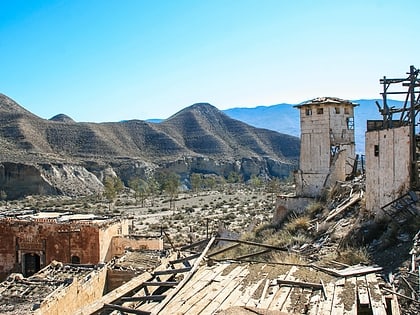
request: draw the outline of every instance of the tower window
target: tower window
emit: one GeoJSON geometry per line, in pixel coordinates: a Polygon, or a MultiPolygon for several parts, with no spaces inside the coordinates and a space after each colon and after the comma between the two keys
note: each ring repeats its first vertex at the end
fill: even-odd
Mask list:
{"type": "Polygon", "coordinates": [[[312,114],[312,109],[310,108],[306,108],[305,112],[307,116],[313,115],[312,114]]]}
{"type": "Polygon", "coordinates": [[[345,107],[344,110],[345,115],[346,114],[350,114],[350,111],[348,107],[345,107]]]}
{"type": "Polygon", "coordinates": [[[339,107],[335,107],[335,114],[339,114],[340,112],[340,108],[339,107]]]}
{"type": "Polygon", "coordinates": [[[347,123],[347,129],[352,130],[354,129],[354,119],[353,117],[349,117],[346,119],[347,123]]]}
{"type": "Polygon", "coordinates": [[[317,110],[317,114],[323,114],[323,108],[318,108],[317,110]]]}
{"type": "Polygon", "coordinates": [[[379,145],[374,145],[374,156],[379,156],[379,145]]]}

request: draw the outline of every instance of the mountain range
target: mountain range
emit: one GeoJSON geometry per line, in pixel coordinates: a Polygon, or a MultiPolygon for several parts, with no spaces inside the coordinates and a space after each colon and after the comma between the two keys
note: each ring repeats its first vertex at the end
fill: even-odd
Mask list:
{"type": "Polygon", "coordinates": [[[210,104],[200,103],[187,107],[160,123],[154,123],[138,120],[118,122],[95,123],[77,122],[64,114],[57,115],[48,120],[40,118],[27,110],[5,95],[0,94],[0,183],[0,190],[4,190],[11,199],[30,194],[59,194],[74,195],[100,191],[104,177],[108,175],[118,175],[126,184],[132,177],[144,177],[158,169],[164,169],[178,173],[184,182],[188,182],[189,175],[193,172],[218,175],[227,177],[231,172],[239,172],[246,181],[253,175],[286,177],[297,166],[300,148],[299,138],[266,129],[254,127],[228,116],[210,104]]]}

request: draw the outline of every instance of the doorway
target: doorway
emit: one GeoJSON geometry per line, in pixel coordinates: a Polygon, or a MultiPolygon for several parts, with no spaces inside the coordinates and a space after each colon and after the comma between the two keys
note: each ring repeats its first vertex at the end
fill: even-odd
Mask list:
{"type": "Polygon", "coordinates": [[[38,254],[32,253],[25,253],[23,256],[23,273],[25,277],[28,277],[34,274],[40,270],[40,257],[38,254]]]}

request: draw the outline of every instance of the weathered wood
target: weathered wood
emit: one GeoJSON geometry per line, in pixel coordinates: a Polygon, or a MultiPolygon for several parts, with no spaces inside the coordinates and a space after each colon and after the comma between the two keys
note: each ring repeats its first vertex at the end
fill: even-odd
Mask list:
{"type": "Polygon", "coordinates": [[[231,294],[231,293],[237,285],[243,278],[244,275],[248,272],[244,266],[238,266],[233,270],[219,282],[214,282],[205,289],[207,290],[203,290],[201,295],[199,301],[188,310],[185,314],[213,314],[216,309],[227,296],[231,294]]]}
{"type": "Polygon", "coordinates": [[[252,257],[263,254],[267,253],[272,251],[272,249],[267,249],[257,252],[233,258],[232,260],[242,260],[247,258],[252,257]]]}
{"type": "Polygon", "coordinates": [[[341,302],[341,297],[343,290],[343,286],[341,285],[337,285],[337,282],[335,283],[333,300],[332,302],[331,315],[343,315],[344,313],[344,305],[342,301],[341,302]]]}
{"type": "Polygon", "coordinates": [[[161,270],[153,272],[153,276],[166,275],[171,274],[175,274],[188,272],[193,268],[191,267],[184,267],[186,268],[173,269],[161,270]]]}
{"type": "Polygon", "coordinates": [[[338,215],[357,202],[361,200],[361,196],[360,194],[356,194],[351,197],[351,198],[347,203],[338,208],[334,209],[330,215],[325,219],[325,221],[329,221],[331,220],[338,215]]]}
{"type": "Polygon", "coordinates": [[[188,249],[197,247],[210,241],[208,240],[210,239],[203,239],[205,240],[198,241],[194,243],[187,245],[181,247],[180,250],[183,251],[187,250],[188,249]]]}
{"type": "MultiPolygon", "coordinates": [[[[268,309],[271,310],[277,310],[281,309],[291,290],[291,288],[289,287],[280,287],[273,298],[271,303],[269,305],[268,309]]],[[[289,270],[282,278],[285,280],[294,273],[294,272],[299,269],[295,266],[292,266],[289,270]]]]}
{"type": "Polygon", "coordinates": [[[200,253],[199,253],[185,257],[180,258],[173,260],[169,261],[170,264],[175,264],[180,263],[182,262],[191,260],[197,258],[202,254],[200,253]]]}
{"type": "Polygon", "coordinates": [[[173,281],[163,281],[165,282],[157,281],[147,281],[143,283],[142,286],[150,286],[167,287],[171,287],[175,286],[179,284],[179,282],[173,281]]]}
{"type": "Polygon", "coordinates": [[[297,281],[293,280],[288,280],[276,279],[276,283],[279,285],[283,285],[296,286],[304,288],[309,288],[318,289],[322,290],[323,288],[322,284],[306,282],[297,281]]]}
{"type": "Polygon", "coordinates": [[[279,247],[266,244],[259,243],[255,242],[239,240],[232,239],[226,238],[218,238],[215,240],[222,241],[232,242],[244,244],[257,246],[270,249],[282,251],[287,251],[289,250],[285,247],[279,247]]]}
{"type": "Polygon", "coordinates": [[[407,299],[417,304],[420,304],[420,301],[418,301],[407,296],[394,291],[389,289],[385,287],[382,288],[382,289],[397,296],[407,299]]]}
{"type": "Polygon", "coordinates": [[[356,279],[357,278],[353,277],[351,278],[347,278],[344,287],[345,291],[349,291],[349,294],[346,295],[346,299],[347,305],[344,305],[344,315],[352,315],[357,314],[357,288],[356,279]]]}
{"type": "Polygon", "coordinates": [[[140,287],[143,282],[152,278],[152,274],[146,272],[134,278],[112,291],[102,297],[89,305],[83,308],[76,313],[78,315],[87,315],[93,314],[97,312],[103,308],[105,304],[111,304],[123,296],[136,289],[140,287]]]}
{"type": "Polygon", "coordinates": [[[371,273],[374,273],[382,270],[384,268],[377,266],[360,266],[362,265],[351,266],[347,268],[340,270],[330,268],[326,268],[313,265],[313,268],[324,272],[337,277],[342,277],[359,276],[371,273]]]}
{"type": "Polygon", "coordinates": [[[330,314],[332,309],[333,302],[335,289],[335,285],[334,284],[330,282],[325,285],[326,294],[326,298],[325,299],[321,301],[320,306],[318,313],[321,314],[330,314]]]}
{"type": "Polygon", "coordinates": [[[357,285],[357,292],[358,296],[359,304],[363,306],[364,305],[369,305],[370,303],[368,291],[367,286],[366,279],[363,275],[363,277],[357,277],[357,281],[356,279],[357,285]]]}
{"type": "Polygon", "coordinates": [[[147,295],[145,296],[126,297],[122,297],[120,300],[123,302],[127,302],[142,301],[159,301],[163,300],[166,296],[167,295],[147,295]]]}
{"type": "Polygon", "coordinates": [[[191,278],[199,267],[199,265],[213,244],[215,240],[215,237],[212,237],[208,243],[206,247],[200,256],[194,263],[194,265],[190,271],[186,274],[184,278],[180,283],[168,296],[165,300],[164,299],[155,312],[155,314],[159,314],[160,311],[164,309],[164,308],[172,299],[183,287],[191,278]]]}
{"type": "Polygon", "coordinates": [[[241,245],[241,244],[238,243],[230,246],[228,246],[226,247],[214,252],[208,254],[207,257],[212,257],[227,251],[235,248],[241,245]]]}
{"type": "Polygon", "coordinates": [[[368,284],[368,292],[369,294],[371,307],[373,315],[386,315],[386,309],[382,302],[382,293],[378,285],[377,279],[375,274],[369,274],[365,276],[368,284]]]}
{"type": "Polygon", "coordinates": [[[125,307],[119,305],[109,304],[104,304],[104,308],[109,309],[117,310],[122,312],[124,313],[128,313],[140,315],[149,315],[152,313],[148,312],[142,311],[125,307]]]}

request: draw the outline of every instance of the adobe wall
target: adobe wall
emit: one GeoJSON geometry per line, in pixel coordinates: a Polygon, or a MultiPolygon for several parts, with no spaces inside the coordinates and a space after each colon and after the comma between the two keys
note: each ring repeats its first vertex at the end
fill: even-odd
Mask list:
{"type": "Polygon", "coordinates": [[[81,279],[75,278],[71,284],[63,289],[55,292],[47,299],[42,302],[40,307],[35,314],[50,315],[71,315],[75,314],[77,310],[89,304],[102,297],[105,287],[107,272],[107,268],[104,267],[100,269],[93,271],[86,277],[81,279]]]}
{"type": "Polygon", "coordinates": [[[22,257],[27,253],[33,253],[39,255],[40,259],[40,269],[47,265],[53,260],[60,261],[66,263],[71,261],[71,256],[79,256],[81,264],[96,264],[99,260],[99,248],[98,227],[91,224],[63,223],[58,223],[54,220],[44,219],[25,220],[11,219],[0,219],[0,278],[6,276],[11,272],[22,272],[22,257]]]}
{"type": "Polygon", "coordinates": [[[406,126],[397,128],[382,130],[378,130],[366,132],[366,142],[365,146],[366,160],[366,208],[370,211],[378,212],[381,207],[396,199],[409,190],[411,173],[410,166],[411,155],[410,138],[410,126],[406,126]]]}
{"type": "Polygon", "coordinates": [[[163,250],[163,238],[142,238],[132,237],[114,236],[112,240],[109,253],[108,252],[107,258],[110,259],[116,256],[120,256],[124,253],[126,248],[130,248],[133,250],[145,249],[148,250],[163,250]]]}
{"type": "Polygon", "coordinates": [[[99,242],[100,246],[99,261],[102,262],[107,262],[113,257],[111,251],[111,246],[113,237],[116,236],[129,235],[129,227],[132,221],[124,219],[116,223],[104,226],[99,229],[99,242]]]}

